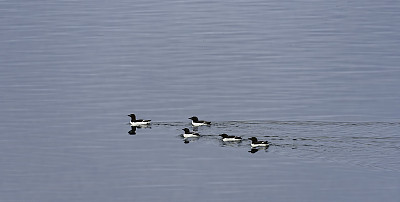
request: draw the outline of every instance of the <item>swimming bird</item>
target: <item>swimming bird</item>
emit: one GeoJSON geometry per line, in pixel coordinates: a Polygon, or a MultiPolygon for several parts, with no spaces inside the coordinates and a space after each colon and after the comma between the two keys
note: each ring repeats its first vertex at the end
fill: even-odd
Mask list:
{"type": "Polygon", "coordinates": [[[241,141],[242,139],[241,137],[237,136],[230,136],[226,134],[220,134],[222,135],[218,135],[222,137],[222,141],[226,142],[229,141],[241,141]]]}
{"type": "Polygon", "coordinates": [[[131,114],[127,116],[131,117],[131,121],[130,122],[131,126],[138,126],[150,124],[150,122],[151,120],[136,119],[136,118],[135,114],[131,114]]]}
{"type": "Polygon", "coordinates": [[[267,147],[269,146],[269,142],[267,141],[257,141],[259,140],[255,137],[250,137],[252,138],[247,138],[252,141],[251,143],[251,147],[267,147]]]}
{"type": "Polygon", "coordinates": [[[195,126],[209,125],[212,123],[207,121],[201,120],[199,120],[198,117],[194,116],[187,119],[191,119],[192,121],[192,125],[195,126]]]}
{"type": "Polygon", "coordinates": [[[185,128],[181,130],[185,130],[184,131],[183,137],[186,138],[195,137],[199,137],[200,135],[198,133],[192,132],[187,128],[185,128]]]}

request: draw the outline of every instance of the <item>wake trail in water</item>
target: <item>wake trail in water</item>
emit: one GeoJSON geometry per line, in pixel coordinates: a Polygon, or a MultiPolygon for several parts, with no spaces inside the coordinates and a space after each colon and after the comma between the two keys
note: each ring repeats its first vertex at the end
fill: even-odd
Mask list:
{"type": "MultiPolygon", "coordinates": [[[[248,138],[253,136],[263,140],[267,140],[272,143],[268,151],[288,155],[294,155],[300,158],[321,159],[328,161],[347,163],[396,171],[400,171],[400,160],[396,157],[400,156],[400,123],[392,122],[348,122],[304,121],[271,121],[249,120],[247,121],[220,121],[213,122],[211,126],[192,127],[190,122],[153,122],[151,127],[157,127],[176,128],[177,132],[186,127],[191,128],[202,135],[197,142],[211,142],[220,140],[218,135],[222,133],[226,133],[230,135],[241,136],[244,143],[240,144],[234,144],[237,148],[244,147],[249,147],[249,143],[248,138]]],[[[230,145],[226,145],[217,143],[217,145],[226,146],[230,145]]]]}

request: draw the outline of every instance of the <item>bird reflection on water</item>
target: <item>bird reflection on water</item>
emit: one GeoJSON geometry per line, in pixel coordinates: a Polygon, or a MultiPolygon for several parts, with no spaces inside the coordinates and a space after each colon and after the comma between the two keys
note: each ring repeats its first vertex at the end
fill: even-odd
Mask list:
{"type": "Polygon", "coordinates": [[[131,135],[136,135],[136,130],[139,128],[149,128],[150,130],[151,126],[147,125],[143,125],[141,126],[131,126],[131,130],[128,131],[128,134],[131,135]]]}
{"type": "Polygon", "coordinates": [[[265,150],[263,151],[268,152],[268,147],[251,147],[251,149],[247,152],[252,153],[253,153],[253,154],[261,150],[265,150]]]}
{"type": "Polygon", "coordinates": [[[131,126],[131,130],[127,132],[129,133],[127,134],[134,135],[136,134],[136,128],[138,127],[134,126],[131,126]]]}

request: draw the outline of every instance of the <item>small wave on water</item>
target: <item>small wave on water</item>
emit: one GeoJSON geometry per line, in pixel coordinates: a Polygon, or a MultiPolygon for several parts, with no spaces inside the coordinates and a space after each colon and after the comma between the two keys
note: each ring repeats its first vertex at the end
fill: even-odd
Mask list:
{"type": "MultiPolygon", "coordinates": [[[[252,137],[256,137],[261,140],[268,140],[270,144],[269,148],[262,148],[261,150],[271,153],[277,153],[305,158],[320,159],[328,161],[348,163],[381,169],[400,171],[400,161],[398,157],[400,154],[400,123],[390,122],[329,122],[307,121],[224,121],[222,122],[215,122],[210,126],[193,127],[187,122],[155,122],[145,129],[158,128],[176,128],[176,136],[186,144],[205,144],[244,149],[252,153],[259,152],[261,148],[251,148],[248,138],[252,137]],[[189,127],[202,135],[197,138],[184,138],[177,134],[181,134],[181,128],[189,127]],[[226,133],[230,135],[240,136],[244,140],[234,143],[224,143],[218,135],[222,133],[226,133]]],[[[165,138],[171,138],[171,136],[165,136],[165,138]]],[[[141,131],[136,131],[139,135],[141,131]]]]}

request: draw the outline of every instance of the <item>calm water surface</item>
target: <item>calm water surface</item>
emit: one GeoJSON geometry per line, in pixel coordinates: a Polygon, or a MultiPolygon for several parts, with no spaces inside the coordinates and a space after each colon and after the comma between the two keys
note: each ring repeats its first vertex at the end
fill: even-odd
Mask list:
{"type": "Polygon", "coordinates": [[[0,153],[0,201],[242,201],[251,199],[277,201],[400,201],[400,66],[399,35],[400,3],[393,1],[294,1],[290,2],[272,1],[122,1],[0,1],[0,153]],[[251,150],[248,140],[235,144],[227,144],[220,141],[219,133],[239,135],[246,139],[252,136],[271,141],[269,149],[251,150]],[[180,135],[184,126],[192,129],[187,118],[194,115],[213,122],[213,126],[196,128],[202,137],[185,141],[180,135]],[[129,135],[128,113],[136,113],[138,117],[154,120],[149,128],[136,128],[136,134],[129,135]]]}

